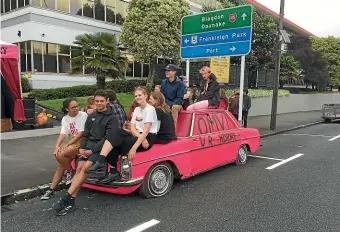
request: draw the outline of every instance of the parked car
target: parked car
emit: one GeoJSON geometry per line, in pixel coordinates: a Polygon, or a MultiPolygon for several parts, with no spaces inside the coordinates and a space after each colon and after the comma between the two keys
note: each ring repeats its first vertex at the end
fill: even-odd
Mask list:
{"type": "Polygon", "coordinates": [[[260,144],[260,134],[257,129],[249,128],[243,128],[230,112],[222,110],[205,110],[201,111],[182,111],[179,115],[176,134],[177,133],[178,139],[168,144],[163,145],[159,144],[155,144],[149,151],[137,153],[135,157],[131,162],[125,157],[121,157],[117,167],[121,174],[121,180],[104,186],[98,185],[92,180],[89,177],[83,185],[83,187],[111,193],[122,194],[128,194],[137,190],[141,196],[147,198],[160,197],[170,192],[175,179],[186,179],[193,176],[230,163],[234,163],[237,165],[242,165],[246,163],[248,154],[258,151],[260,144]]]}

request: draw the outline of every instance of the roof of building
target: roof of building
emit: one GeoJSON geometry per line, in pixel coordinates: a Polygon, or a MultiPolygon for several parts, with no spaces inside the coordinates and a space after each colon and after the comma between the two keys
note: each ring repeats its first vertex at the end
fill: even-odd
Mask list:
{"type": "MultiPolygon", "coordinates": [[[[286,28],[298,34],[308,37],[313,35],[312,33],[299,26],[296,24],[285,18],[284,19],[284,28],[286,28]]],[[[267,13],[273,16],[274,19],[277,23],[279,20],[279,14],[271,10],[270,9],[254,0],[243,0],[243,1],[252,5],[256,7],[257,8],[257,12],[262,12],[267,13]]]]}

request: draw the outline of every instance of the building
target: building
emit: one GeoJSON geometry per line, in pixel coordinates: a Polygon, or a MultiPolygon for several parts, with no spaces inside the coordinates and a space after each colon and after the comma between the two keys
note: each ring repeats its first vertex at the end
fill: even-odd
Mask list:
{"type": "MultiPolygon", "coordinates": [[[[90,70],[84,69],[79,73],[75,75],[71,75],[68,73],[71,67],[70,60],[74,54],[72,54],[72,46],[76,36],[86,33],[105,32],[109,32],[118,36],[121,31],[121,27],[127,15],[127,8],[130,0],[1,0],[1,36],[3,41],[18,44],[20,51],[20,66],[22,74],[27,72],[31,86],[35,89],[61,87],[85,84],[94,84],[96,81],[94,77],[89,74],[90,70]]],[[[133,60],[133,56],[129,56],[129,67],[126,73],[126,78],[142,78],[147,77],[149,70],[148,64],[142,64],[133,60]]],[[[220,4],[217,0],[188,0],[192,14],[200,13],[203,5],[220,4]]],[[[157,63],[166,63],[166,59],[159,59],[157,63]]],[[[295,31],[296,26],[291,23],[291,31],[295,31]]],[[[255,1],[247,0],[255,5],[255,1]]]]}

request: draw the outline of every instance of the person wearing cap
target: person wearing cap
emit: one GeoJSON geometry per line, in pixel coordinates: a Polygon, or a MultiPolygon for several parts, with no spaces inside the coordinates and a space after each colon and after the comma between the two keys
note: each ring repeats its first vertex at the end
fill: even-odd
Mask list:
{"type": "Polygon", "coordinates": [[[162,81],[161,86],[161,93],[164,95],[166,103],[171,109],[174,122],[176,128],[177,123],[178,115],[182,108],[184,95],[185,86],[183,82],[180,78],[176,76],[177,67],[172,64],[170,64],[166,66],[165,71],[166,79],[162,81]]]}
{"type": "Polygon", "coordinates": [[[205,66],[200,69],[200,74],[202,75],[203,79],[203,83],[202,88],[200,92],[200,95],[196,103],[193,104],[188,107],[187,110],[195,110],[211,108],[214,109],[218,108],[220,103],[220,89],[219,84],[216,79],[216,76],[212,73],[210,68],[207,66],[205,66]]]}

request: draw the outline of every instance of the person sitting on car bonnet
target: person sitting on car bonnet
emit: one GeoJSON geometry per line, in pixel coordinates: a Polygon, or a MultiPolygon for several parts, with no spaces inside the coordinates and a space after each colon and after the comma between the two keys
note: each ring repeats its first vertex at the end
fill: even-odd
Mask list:
{"type": "Polygon", "coordinates": [[[165,71],[166,79],[162,81],[161,86],[161,93],[164,95],[166,103],[171,109],[175,127],[176,130],[178,115],[182,108],[185,86],[183,82],[180,78],[176,76],[176,72],[177,68],[174,64],[170,64],[166,66],[165,71]]]}
{"type": "Polygon", "coordinates": [[[157,133],[157,138],[155,142],[155,144],[166,144],[176,139],[174,123],[173,119],[171,115],[171,111],[169,107],[165,102],[165,98],[163,94],[155,91],[155,92],[151,93],[149,103],[153,106],[154,106],[156,111],[158,122],[159,120],[159,129],[157,133]]]}
{"type": "Polygon", "coordinates": [[[216,79],[216,76],[212,73],[210,68],[206,66],[205,66],[201,68],[200,72],[203,78],[203,83],[199,98],[198,98],[197,102],[191,105],[186,109],[189,110],[193,110],[206,109],[210,108],[215,109],[219,107],[220,99],[220,94],[219,90],[220,90],[219,84],[216,79]]]}
{"type": "Polygon", "coordinates": [[[86,112],[79,111],[79,106],[76,100],[72,98],[64,100],[62,110],[65,115],[62,119],[61,125],[61,129],[60,134],[55,145],[54,154],[55,158],[59,163],[54,175],[50,188],[47,190],[41,198],[41,200],[47,200],[55,196],[55,190],[57,186],[61,181],[65,170],[67,170],[67,181],[71,181],[71,161],[79,154],[80,142],[85,129],[85,123],[88,116],[86,112]],[[69,134],[73,137],[69,141],[62,146],[62,143],[69,134]]]}
{"type": "MultiPolygon", "coordinates": [[[[127,155],[129,160],[132,160],[138,152],[149,150],[153,145],[157,138],[158,124],[157,116],[155,108],[147,103],[148,94],[146,88],[137,87],[135,91],[135,98],[138,105],[134,110],[131,122],[131,133],[128,132],[120,128],[114,128],[108,131],[105,142],[95,163],[92,167],[87,169],[88,173],[93,173],[106,172],[106,167],[105,163],[106,157],[116,163],[118,162],[118,154],[114,153],[109,154],[113,149],[118,149],[121,155],[127,155]]],[[[115,180],[115,176],[109,173],[106,178],[97,183],[107,184],[115,180]]]]}
{"type": "MultiPolygon", "coordinates": [[[[86,169],[92,166],[97,159],[105,141],[105,138],[110,130],[114,130],[119,127],[123,123],[118,121],[117,117],[114,112],[112,107],[108,105],[108,98],[107,93],[103,90],[97,90],[94,95],[94,100],[96,107],[96,111],[87,117],[83,137],[81,138],[77,168],[76,173],[72,180],[72,183],[65,196],[58,201],[54,206],[57,216],[62,216],[75,209],[75,198],[78,194],[81,187],[87,178],[86,169]]],[[[118,153],[118,150],[112,150],[111,153],[118,153]]]]}

